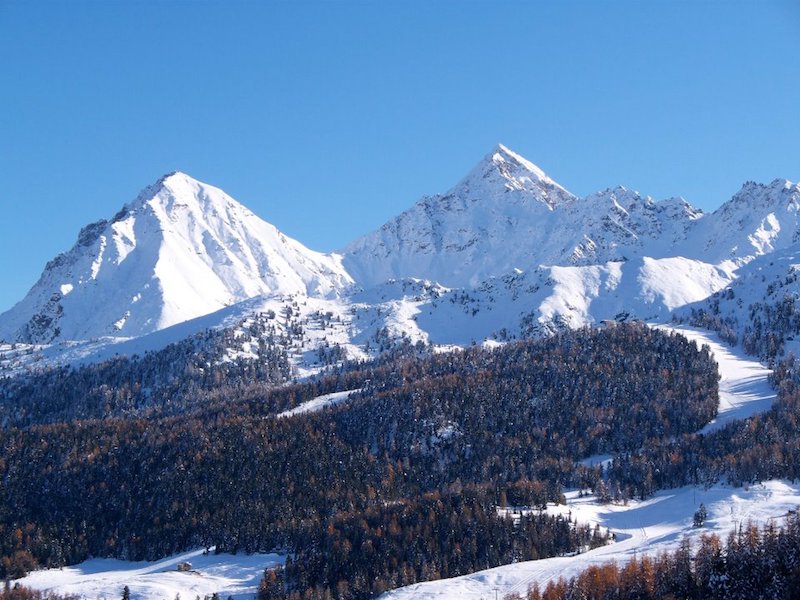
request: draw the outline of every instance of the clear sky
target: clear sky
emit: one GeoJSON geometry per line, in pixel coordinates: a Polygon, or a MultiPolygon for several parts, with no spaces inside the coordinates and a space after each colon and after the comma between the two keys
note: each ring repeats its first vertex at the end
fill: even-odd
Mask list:
{"type": "Polygon", "coordinates": [[[529,159],[578,196],[621,183],[656,198],[680,195],[705,210],[714,210],[747,180],[800,179],[800,4],[797,0],[711,1],[485,1],[261,2],[74,0],[59,2],[0,0],[0,312],[22,298],[49,259],[72,246],[82,225],[110,216],[163,173],[178,169],[221,188],[291,236],[318,250],[335,250],[408,207],[421,196],[447,190],[500,141],[529,159]]]}

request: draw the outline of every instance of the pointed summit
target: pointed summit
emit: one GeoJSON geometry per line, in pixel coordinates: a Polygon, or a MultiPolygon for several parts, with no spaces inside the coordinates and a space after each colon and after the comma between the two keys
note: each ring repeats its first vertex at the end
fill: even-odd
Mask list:
{"type": "Polygon", "coordinates": [[[181,171],[174,171],[164,175],[141,191],[136,199],[125,206],[120,214],[125,214],[148,205],[152,208],[159,205],[164,211],[171,212],[177,207],[190,207],[201,212],[227,211],[234,207],[238,213],[252,215],[248,209],[229,196],[221,189],[202,182],[181,171]]]}
{"type": "MultiPolygon", "coordinates": [[[[488,154],[457,184],[444,196],[477,196],[486,197],[495,195],[498,191],[509,192],[522,192],[522,196],[515,197],[516,201],[528,201],[532,198],[536,198],[551,209],[555,206],[575,199],[573,195],[547,175],[542,169],[502,144],[499,144],[488,154]]],[[[507,202],[513,198],[506,198],[507,202]]]]}
{"type": "Polygon", "coordinates": [[[542,181],[546,181],[554,183],[541,168],[521,156],[502,144],[497,144],[491,155],[491,159],[495,164],[504,163],[509,163],[520,166],[528,171],[542,181]]]}
{"type": "Polygon", "coordinates": [[[542,227],[557,207],[573,203],[576,198],[546,175],[541,169],[503,145],[498,145],[487,155],[460,181],[443,195],[422,198],[416,205],[385,224],[380,229],[357,240],[343,250],[346,268],[361,285],[370,286],[392,278],[417,277],[435,280],[447,286],[470,286],[489,276],[506,273],[514,268],[528,268],[535,249],[543,242],[546,229],[542,227]],[[497,248],[505,240],[514,240],[509,247],[498,253],[497,248]]]}

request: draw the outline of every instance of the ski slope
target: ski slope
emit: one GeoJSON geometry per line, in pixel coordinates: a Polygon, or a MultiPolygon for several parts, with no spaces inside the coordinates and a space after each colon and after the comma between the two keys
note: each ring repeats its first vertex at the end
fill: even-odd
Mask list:
{"type": "Polygon", "coordinates": [[[723,427],[734,420],[743,419],[758,413],[768,411],[776,397],[776,393],[767,380],[771,370],[745,354],[741,347],[730,347],[719,339],[716,334],[687,326],[670,325],[656,325],[656,328],[677,332],[700,345],[708,345],[718,365],[720,374],[719,391],[720,402],[717,416],[700,431],[706,433],[723,427]]]}

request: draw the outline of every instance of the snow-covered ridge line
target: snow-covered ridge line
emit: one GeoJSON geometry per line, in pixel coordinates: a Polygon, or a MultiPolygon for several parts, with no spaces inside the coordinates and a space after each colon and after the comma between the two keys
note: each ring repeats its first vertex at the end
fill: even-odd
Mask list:
{"type": "MultiPolygon", "coordinates": [[[[286,236],[219,189],[177,172],[162,178],[111,218],[83,227],[74,248],[52,260],[24,300],[0,316],[0,340],[37,346],[0,355],[0,371],[15,373],[30,365],[74,362],[75,356],[102,357],[137,346],[138,351],[160,348],[117,341],[139,339],[178,324],[210,323],[227,309],[242,314],[251,306],[290,296],[322,305],[339,317],[335,341],[324,335],[291,341],[293,357],[300,372],[338,343],[350,357],[368,357],[403,337],[445,347],[534,336],[614,319],[668,320],[675,313],[735,284],[744,268],[754,272],[774,255],[800,247],[800,186],[781,179],[766,185],[750,183],[714,213],[704,214],[679,197],[657,202],[621,185],[578,199],[537,166],[500,144],[445,194],[424,198],[377,230],[349,244],[340,254],[318,254],[286,236]]],[[[746,304],[734,308],[746,316],[746,304]]],[[[145,343],[159,343],[156,335],[145,343]]]]}

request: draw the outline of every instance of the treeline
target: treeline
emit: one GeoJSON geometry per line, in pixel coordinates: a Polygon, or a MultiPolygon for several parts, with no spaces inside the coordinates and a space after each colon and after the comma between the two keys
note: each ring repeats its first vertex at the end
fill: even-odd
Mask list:
{"type": "Polygon", "coordinates": [[[253,316],[246,326],[223,329],[209,329],[159,350],[148,352],[141,356],[120,356],[100,363],[74,367],[65,366],[37,370],[29,374],[0,378],[0,424],[4,427],[20,427],[55,422],[116,417],[139,417],[181,413],[197,409],[203,400],[215,397],[223,388],[228,399],[245,390],[264,392],[291,379],[292,371],[285,348],[289,342],[278,331],[272,321],[276,318],[274,314],[262,313],[253,316]],[[233,358],[225,357],[228,350],[245,344],[250,348],[252,356],[233,358]]]}
{"type": "MultiPolygon", "coordinates": [[[[392,340],[384,330],[376,333],[375,340],[381,340],[381,355],[373,361],[349,361],[341,346],[325,344],[318,351],[319,364],[327,366],[323,375],[307,384],[286,387],[295,374],[287,350],[305,333],[289,303],[280,316],[270,311],[251,315],[247,320],[225,329],[210,329],[142,356],[118,356],[102,362],[73,367],[67,366],[41,368],[25,374],[0,377],[0,427],[11,428],[79,420],[121,418],[155,418],[203,411],[212,415],[217,412],[246,414],[254,410],[280,412],[321,394],[358,387],[371,376],[381,378],[398,360],[419,358],[427,354],[428,348],[420,342],[413,346],[407,339],[392,340]]],[[[312,313],[320,327],[326,327],[333,317],[327,314],[312,313]]]]}
{"type": "MultiPolygon", "coordinates": [[[[701,536],[695,549],[686,538],[675,551],[662,553],[654,557],[635,557],[623,565],[613,562],[599,566],[591,566],[575,577],[548,583],[542,592],[536,584],[526,593],[525,600],[611,600],[626,599],[661,600],[682,598],[691,599],[749,600],[756,599],[798,598],[800,594],[800,518],[796,515],[789,515],[782,528],[770,523],[760,529],[752,523],[729,534],[724,544],[715,534],[701,536]]],[[[504,600],[523,600],[520,594],[507,594],[504,600]]]]}
{"type": "Polygon", "coordinates": [[[721,339],[734,346],[740,343],[745,352],[771,364],[785,358],[785,342],[800,335],[800,305],[797,298],[796,289],[798,270],[792,267],[783,278],[777,278],[766,287],[763,301],[750,303],[747,308],[747,320],[743,323],[735,316],[742,312],[742,300],[736,297],[733,288],[727,288],[714,294],[698,307],[693,307],[685,317],[678,315],[672,318],[677,322],[687,322],[692,325],[717,332],[721,339]]]}
{"type": "Polygon", "coordinates": [[[0,432],[0,576],[18,575],[36,566],[57,566],[78,562],[90,556],[151,560],[191,548],[216,546],[220,551],[284,551],[306,556],[311,532],[340,517],[392,505],[419,507],[410,500],[430,493],[457,494],[476,487],[485,490],[485,502],[536,505],[561,499],[561,486],[581,484],[588,474],[575,470],[575,461],[600,450],[632,453],[641,445],[695,430],[710,419],[716,405],[716,366],[708,354],[683,338],[634,324],[609,329],[566,332],[553,339],[515,343],[496,350],[475,349],[419,359],[407,353],[312,382],[269,391],[236,402],[214,401],[194,413],[167,417],[90,420],[7,429],[0,432]],[[327,411],[277,419],[274,414],[318,393],[362,387],[349,402],[327,411]]]}
{"type": "Polygon", "coordinates": [[[308,532],[308,541],[296,555],[288,559],[285,569],[267,570],[259,591],[258,600],[321,600],[328,598],[363,600],[374,597],[388,590],[418,582],[456,576],[512,562],[548,557],[593,548],[608,543],[607,533],[571,522],[568,518],[540,513],[523,514],[516,519],[499,516],[491,495],[480,489],[466,489],[458,494],[429,493],[417,500],[408,500],[374,506],[363,512],[341,513],[308,532]]]}
{"type": "Polygon", "coordinates": [[[617,454],[607,469],[578,469],[582,472],[583,486],[597,490],[603,499],[639,497],[647,497],[656,490],[687,485],[708,485],[723,478],[733,485],[738,486],[775,478],[800,479],[800,437],[797,432],[800,425],[800,365],[792,356],[775,367],[771,380],[777,391],[777,398],[771,410],[729,424],[725,427],[707,434],[692,433],[670,438],[648,440],[639,450],[617,454]]]}
{"type": "Polygon", "coordinates": [[[10,582],[6,581],[0,594],[0,600],[80,600],[79,596],[73,595],[63,595],[52,592],[45,592],[34,590],[16,583],[12,585],[10,582]]]}

